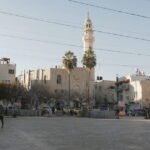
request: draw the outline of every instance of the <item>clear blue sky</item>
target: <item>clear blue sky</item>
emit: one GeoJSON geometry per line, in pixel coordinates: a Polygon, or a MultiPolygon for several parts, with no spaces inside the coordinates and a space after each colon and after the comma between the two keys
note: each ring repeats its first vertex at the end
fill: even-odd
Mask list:
{"type": "MultiPolygon", "coordinates": [[[[78,65],[81,66],[81,61],[83,52],[83,48],[79,48],[70,46],[64,46],[56,44],[44,43],[23,40],[5,37],[1,35],[5,34],[24,37],[39,40],[45,40],[78,45],[82,45],[81,39],[83,34],[83,30],[71,28],[54,24],[50,24],[42,22],[25,19],[7,15],[0,14],[0,57],[10,57],[13,62],[17,64],[17,75],[25,70],[29,69],[48,68],[53,67],[56,65],[61,65],[62,57],[67,50],[73,51],[78,58],[78,65]]],[[[80,26],[82,26],[88,10],[93,23],[94,29],[99,30],[106,31],[149,39],[150,39],[150,19],[146,19],[127,15],[108,11],[88,6],[85,6],[69,2],[68,0],[0,0],[0,11],[4,11],[26,16],[46,19],[53,21],[80,26]]],[[[137,67],[147,73],[145,74],[150,74],[150,56],[141,56],[107,52],[95,50],[97,58],[96,75],[103,76],[104,79],[115,80],[116,73],[120,76],[132,73],[134,73],[137,67]],[[123,67],[114,65],[113,64],[130,65],[134,67],[123,67]]],[[[98,33],[94,32],[95,39],[94,48],[101,48],[122,51],[128,51],[138,53],[150,54],[150,42],[131,39],[98,33]]],[[[79,1],[125,11],[136,13],[147,16],[150,16],[150,0],[77,0],[79,1]]]]}

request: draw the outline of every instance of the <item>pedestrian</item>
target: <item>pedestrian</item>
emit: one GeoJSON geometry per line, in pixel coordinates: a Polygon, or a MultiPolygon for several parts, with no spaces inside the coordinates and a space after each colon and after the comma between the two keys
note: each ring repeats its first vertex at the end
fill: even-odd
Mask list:
{"type": "Polygon", "coordinates": [[[49,118],[52,114],[52,110],[50,106],[48,108],[48,116],[49,118]]]}
{"type": "Polygon", "coordinates": [[[117,106],[116,110],[116,114],[115,112],[116,118],[117,119],[119,119],[119,108],[117,106]]]}
{"type": "Polygon", "coordinates": [[[52,114],[55,114],[55,107],[53,105],[52,110],[52,114]]]}
{"type": "Polygon", "coordinates": [[[0,115],[1,125],[2,123],[1,128],[5,127],[4,126],[4,109],[2,104],[0,104],[0,115]]]}
{"type": "Polygon", "coordinates": [[[74,113],[72,109],[70,109],[70,114],[72,117],[74,113]]]}

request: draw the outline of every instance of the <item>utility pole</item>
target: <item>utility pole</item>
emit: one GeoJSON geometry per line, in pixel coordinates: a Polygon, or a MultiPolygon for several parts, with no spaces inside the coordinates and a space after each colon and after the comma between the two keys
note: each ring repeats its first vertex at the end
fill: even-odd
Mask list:
{"type": "Polygon", "coordinates": [[[117,103],[118,105],[119,99],[119,94],[118,90],[119,86],[118,81],[119,81],[118,74],[116,74],[116,91],[117,103]]]}

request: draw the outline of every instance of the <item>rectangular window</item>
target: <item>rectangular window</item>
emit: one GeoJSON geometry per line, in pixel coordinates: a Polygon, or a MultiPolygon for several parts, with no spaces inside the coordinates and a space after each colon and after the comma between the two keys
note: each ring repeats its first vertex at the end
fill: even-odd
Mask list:
{"type": "Polygon", "coordinates": [[[62,75],[57,75],[57,82],[56,80],[57,84],[61,84],[62,81],[61,76],[62,75]]]}
{"type": "Polygon", "coordinates": [[[9,69],[8,72],[10,74],[14,74],[15,73],[14,69],[9,69]]]}
{"type": "Polygon", "coordinates": [[[119,100],[123,101],[121,100],[123,100],[123,95],[119,95],[119,100]]]}
{"type": "Polygon", "coordinates": [[[46,84],[46,75],[44,75],[44,84],[46,84]]]}

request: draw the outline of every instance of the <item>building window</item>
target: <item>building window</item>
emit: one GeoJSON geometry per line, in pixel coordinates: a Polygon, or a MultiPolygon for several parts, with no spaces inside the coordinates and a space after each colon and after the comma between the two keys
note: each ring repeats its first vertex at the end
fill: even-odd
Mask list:
{"type": "Polygon", "coordinates": [[[129,96],[126,96],[126,100],[129,101],[129,96]]]}
{"type": "Polygon", "coordinates": [[[55,91],[56,95],[58,92],[58,90],[56,88],[55,91]]]}
{"type": "Polygon", "coordinates": [[[46,75],[44,75],[44,84],[46,84],[46,75]]]}
{"type": "Polygon", "coordinates": [[[57,75],[57,84],[61,84],[62,82],[61,75],[57,75]]]}
{"type": "Polygon", "coordinates": [[[123,95],[119,95],[119,100],[123,101],[121,100],[123,100],[123,95]]]}
{"type": "Polygon", "coordinates": [[[16,72],[12,69],[9,69],[8,72],[10,74],[14,74],[16,72]]]}

